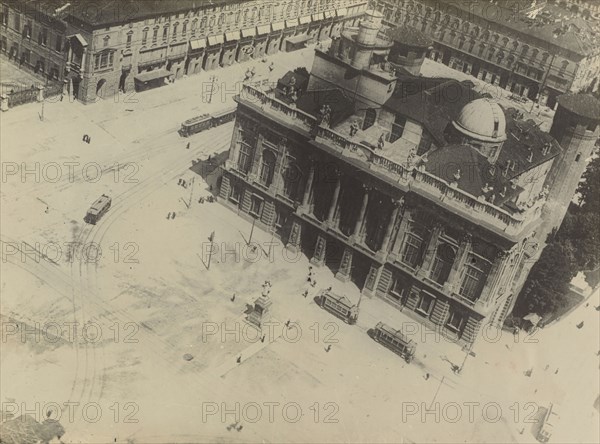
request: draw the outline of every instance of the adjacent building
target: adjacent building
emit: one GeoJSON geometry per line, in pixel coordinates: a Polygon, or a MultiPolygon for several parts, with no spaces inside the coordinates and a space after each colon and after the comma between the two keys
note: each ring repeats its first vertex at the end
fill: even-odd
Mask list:
{"type": "Polygon", "coordinates": [[[367,10],[358,27],[345,27],[326,53],[317,48],[308,83],[302,74],[289,73],[273,90],[246,85],[237,99],[238,108],[229,157],[224,167],[220,187],[220,201],[239,214],[281,237],[289,249],[303,251],[316,266],[328,266],[341,281],[353,280],[366,296],[379,296],[401,311],[465,344],[472,344],[484,323],[501,323],[508,313],[519,288],[536,256],[531,244],[544,239],[544,234],[561,222],[600,130],[600,104],[592,96],[567,94],[559,97],[557,114],[550,134],[542,132],[532,120],[524,121],[514,109],[505,109],[474,91],[472,82],[420,76],[417,70],[430,41],[419,34],[407,40],[410,29],[383,29],[381,12],[367,10]]]}
{"type": "Polygon", "coordinates": [[[64,80],[66,92],[86,103],[118,93],[153,88],[182,77],[252,59],[260,59],[281,50],[295,50],[307,44],[337,36],[346,23],[353,24],[366,9],[366,0],[285,0],[272,2],[235,0],[120,0],[42,2],[35,0],[2,0],[2,49],[13,60],[34,70],[43,56],[44,70],[55,70],[42,53],[49,48],[55,59],[59,80],[64,80]],[[39,28],[43,34],[41,40],[36,36],[39,28]],[[35,45],[36,53],[27,45],[35,45]]]}
{"type": "Polygon", "coordinates": [[[554,108],[558,96],[568,92],[597,91],[599,86],[600,66],[600,17],[597,13],[597,3],[581,1],[530,0],[458,2],[450,0],[372,0],[372,7],[384,14],[384,23],[394,26],[402,24],[419,30],[435,41],[428,57],[514,93],[554,108]]]}

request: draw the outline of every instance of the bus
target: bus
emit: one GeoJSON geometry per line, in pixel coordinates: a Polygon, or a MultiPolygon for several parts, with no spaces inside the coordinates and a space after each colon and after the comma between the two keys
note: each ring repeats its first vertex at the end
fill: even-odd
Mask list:
{"type": "Polygon", "coordinates": [[[373,339],[378,342],[381,343],[405,359],[406,363],[410,363],[414,357],[417,344],[413,341],[407,338],[398,330],[396,330],[387,325],[382,322],[378,322],[373,331],[373,339]]]}
{"type": "Polygon", "coordinates": [[[339,317],[347,323],[351,325],[356,322],[358,315],[358,307],[349,300],[349,299],[342,295],[338,295],[325,291],[320,295],[319,305],[330,312],[339,317]]]}
{"type": "Polygon", "coordinates": [[[111,205],[111,198],[103,193],[102,196],[95,201],[89,209],[84,219],[85,222],[91,224],[95,225],[98,220],[108,211],[111,205]]]}

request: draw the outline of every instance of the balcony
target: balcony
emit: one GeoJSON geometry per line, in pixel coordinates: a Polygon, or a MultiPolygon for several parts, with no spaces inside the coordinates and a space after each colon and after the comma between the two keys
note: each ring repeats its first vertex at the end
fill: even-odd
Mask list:
{"type": "Polygon", "coordinates": [[[260,113],[280,122],[288,128],[293,128],[313,142],[313,144],[334,154],[386,181],[400,186],[429,200],[476,224],[481,225],[503,237],[516,240],[522,231],[539,218],[540,204],[521,213],[512,213],[483,200],[477,198],[451,185],[444,180],[412,165],[398,163],[366,146],[356,142],[333,130],[319,125],[315,117],[277,99],[269,92],[262,91],[250,85],[245,85],[241,93],[236,99],[240,103],[255,109],[260,113]]]}

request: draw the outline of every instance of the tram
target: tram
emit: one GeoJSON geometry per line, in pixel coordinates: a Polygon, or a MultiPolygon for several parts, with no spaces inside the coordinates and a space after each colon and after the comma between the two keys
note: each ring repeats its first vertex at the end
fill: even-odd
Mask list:
{"type": "Polygon", "coordinates": [[[410,363],[414,357],[417,344],[413,341],[407,338],[398,330],[396,330],[387,325],[382,322],[378,322],[374,329],[373,336],[374,340],[384,345],[405,359],[407,363],[410,363]]]}
{"type": "Polygon", "coordinates": [[[111,203],[111,198],[104,194],[95,201],[89,209],[84,219],[85,222],[91,224],[95,225],[98,220],[110,209],[111,203]]]}

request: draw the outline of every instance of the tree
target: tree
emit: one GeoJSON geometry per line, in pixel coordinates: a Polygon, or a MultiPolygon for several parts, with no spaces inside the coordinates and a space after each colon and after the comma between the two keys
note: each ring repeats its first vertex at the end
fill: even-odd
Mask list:
{"type": "Polygon", "coordinates": [[[572,244],[565,242],[560,242],[554,241],[546,246],[537,262],[533,267],[515,305],[514,314],[522,317],[533,311],[543,317],[553,314],[557,309],[565,307],[568,302],[567,294],[569,290],[569,283],[575,275],[575,261],[572,244]]]}
{"type": "Polygon", "coordinates": [[[590,163],[582,176],[582,180],[579,185],[578,192],[581,196],[581,200],[580,207],[583,212],[595,212],[597,215],[600,211],[600,156],[596,156],[590,163]]]}

